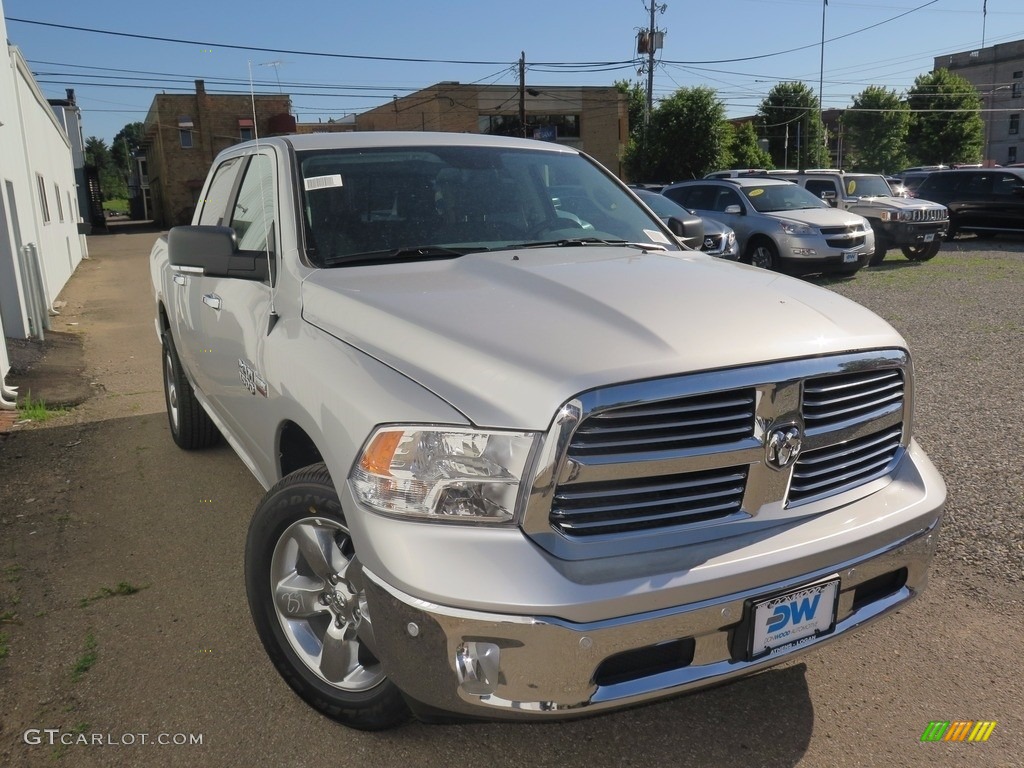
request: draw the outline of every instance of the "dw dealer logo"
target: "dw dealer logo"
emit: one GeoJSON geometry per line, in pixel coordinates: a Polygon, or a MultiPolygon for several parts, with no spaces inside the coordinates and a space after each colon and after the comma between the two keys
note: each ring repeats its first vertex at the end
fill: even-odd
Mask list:
{"type": "Polygon", "coordinates": [[[996,721],[932,721],[927,726],[920,738],[920,742],[957,741],[983,742],[989,739],[997,723],[996,721]]]}

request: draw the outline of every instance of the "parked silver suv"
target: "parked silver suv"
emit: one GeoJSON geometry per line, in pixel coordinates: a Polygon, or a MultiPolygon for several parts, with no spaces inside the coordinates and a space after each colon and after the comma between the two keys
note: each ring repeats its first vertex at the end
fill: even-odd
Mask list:
{"type": "Polygon", "coordinates": [[[828,272],[852,274],[869,263],[875,247],[873,230],[867,220],[860,215],[835,209],[803,188],[789,181],[762,177],[747,177],[683,182],[667,186],[661,193],[701,216],[711,216],[736,231],[742,260],[762,268],[803,273],[828,272]]]}
{"type": "Polygon", "coordinates": [[[880,174],[850,173],[833,169],[819,169],[802,172],[792,171],[774,171],[770,172],[798,184],[835,207],[861,215],[869,220],[875,235],[875,252],[870,264],[876,265],[882,262],[888,250],[899,248],[907,259],[921,261],[932,259],[939,251],[949,223],[949,213],[944,205],[923,199],[908,199],[894,196],[888,182],[880,174]]]}

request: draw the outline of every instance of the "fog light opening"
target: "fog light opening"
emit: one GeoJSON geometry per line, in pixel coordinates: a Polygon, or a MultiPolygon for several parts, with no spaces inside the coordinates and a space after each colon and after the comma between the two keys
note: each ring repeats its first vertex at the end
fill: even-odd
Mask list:
{"type": "Polygon", "coordinates": [[[489,695],[495,692],[498,684],[500,668],[500,649],[496,644],[476,641],[467,641],[459,644],[455,654],[455,665],[461,688],[470,695],[489,695]]]}

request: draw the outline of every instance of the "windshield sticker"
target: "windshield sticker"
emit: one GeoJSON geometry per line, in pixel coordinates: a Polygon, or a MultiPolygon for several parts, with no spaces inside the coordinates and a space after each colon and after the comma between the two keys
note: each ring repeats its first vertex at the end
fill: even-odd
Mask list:
{"type": "Polygon", "coordinates": [[[660,231],[644,229],[644,232],[652,242],[666,244],[670,243],[669,239],[660,231]]]}
{"type": "Polygon", "coordinates": [[[340,174],[329,175],[304,178],[304,189],[307,191],[339,187],[343,186],[342,178],[340,174]]]}
{"type": "Polygon", "coordinates": [[[853,195],[856,188],[856,180],[850,179],[847,185],[847,195],[853,195]]]}
{"type": "Polygon", "coordinates": [[[749,197],[756,197],[761,195],[765,192],[763,188],[754,188],[747,193],[749,197]]]}

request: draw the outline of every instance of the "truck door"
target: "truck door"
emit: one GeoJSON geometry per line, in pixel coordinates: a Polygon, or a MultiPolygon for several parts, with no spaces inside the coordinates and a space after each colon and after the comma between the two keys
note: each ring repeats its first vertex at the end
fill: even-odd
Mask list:
{"type": "MultiPolygon", "coordinates": [[[[200,310],[200,333],[209,351],[204,370],[209,379],[205,390],[213,406],[236,438],[244,442],[246,452],[260,463],[262,472],[273,471],[272,458],[265,449],[274,443],[264,432],[274,428],[268,401],[274,397],[263,364],[265,346],[267,342],[273,290],[271,282],[227,277],[205,277],[200,310]]],[[[248,158],[225,222],[236,232],[238,250],[264,254],[272,263],[277,259],[279,226],[276,164],[272,149],[268,148],[248,158]]],[[[272,281],[278,272],[275,264],[270,271],[272,281]]]]}
{"type": "MultiPolygon", "coordinates": [[[[174,316],[171,320],[177,354],[192,377],[199,390],[206,395],[209,391],[209,381],[205,368],[210,353],[208,344],[202,334],[201,322],[204,314],[203,296],[209,291],[208,282],[212,279],[193,272],[174,271],[172,289],[175,293],[171,301],[174,316]]],[[[198,217],[193,217],[193,222],[202,225],[225,225],[228,215],[228,205],[239,180],[244,161],[242,156],[226,159],[215,170],[198,204],[198,217]]]]}

